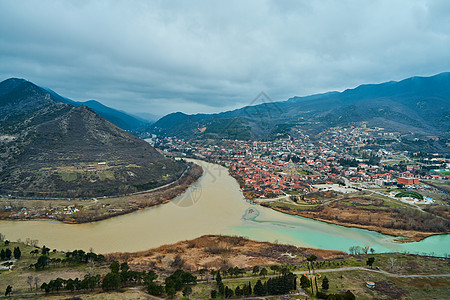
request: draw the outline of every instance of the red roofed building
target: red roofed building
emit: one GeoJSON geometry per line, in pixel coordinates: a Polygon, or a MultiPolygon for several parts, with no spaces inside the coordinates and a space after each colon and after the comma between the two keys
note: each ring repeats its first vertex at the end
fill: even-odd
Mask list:
{"type": "Polygon", "coordinates": [[[399,179],[398,177],[397,183],[403,184],[406,185],[410,185],[419,184],[419,179],[417,178],[410,178],[400,177],[399,179]]]}

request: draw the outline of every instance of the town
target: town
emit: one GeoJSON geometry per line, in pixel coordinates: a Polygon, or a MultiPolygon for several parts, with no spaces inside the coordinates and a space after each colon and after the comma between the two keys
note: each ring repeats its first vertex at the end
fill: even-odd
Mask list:
{"type": "MultiPolygon", "coordinates": [[[[247,199],[275,198],[284,195],[293,195],[306,194],[320,190],[323,184],[331,186],[341,186],[337,189],[342,192],[342,187],[363,189],[367,188],[374,189],[380,188],[398,190],[399,187],[421,192],[401,194],[400,199],[420,204],[428,204],[436,202],[430,195],[437,195],[437,198],[446,199],[445,191],[440,190],[439,182],[447,182],[450,178],[450,161],[444,154],[401,151],[396,151],[383,146],[400,138],[400,134],[376,127],[368,128],[364,122],[358,126],[331,128],[320,133],[313,139],[298,130],[295,138],[286,136],[270,141],[248,141],[224,139],[220,141],[198,140],[191,141],[170,137],[159,138],[155,135],[147,141],[158,148],[166,155],[207,160],[227,167],[231,175],[237,179],[247,199]]],[[[385,196],[393,196],[388,191],[385,196]]]]}

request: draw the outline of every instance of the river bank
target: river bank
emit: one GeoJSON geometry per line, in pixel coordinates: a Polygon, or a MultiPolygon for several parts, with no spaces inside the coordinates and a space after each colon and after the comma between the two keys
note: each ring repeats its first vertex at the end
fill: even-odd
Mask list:
{"type": "Polygon", "coordinates": [[[395,240],[403,243],[420,241],[430,236],[448,234],[450,233],[449,226],[450,222],[448,218],[420,210],[395,200],[386,198],[363,191],[356,191],[358,192],[347,194],[340,194],[328,196],[328,193],[315,193],[314,198],[310,199],[292,201],[288,196],[252,201],[260,205],[288,215],[294,215],[341,226],[365,229],[392,236],[399,237],[395,240]]]}
{"type": "MultiPolygon", "coordinates": [[[[191,285],[192,291],[189,299],[205,299],[210,297],[210,291],[217,288],[215,277],[216,271],[220,269],[223,282],[234,290],[239,285],[251,283],[254,287],[257,280],[265,281],[278,276],[286,269],[299,276],[311,271],[321,278],[325,276],[330,280],[329,293],[340,293],[344,290],[350,289],[358,298],[379,298],[394,297],[400,299],[406,296],[417,299],[444,299],[448,293],[447,289],[450,279],[448,259],[394,253],[384,254],[380,253],[352,255],[337,251],[298,247],[292,245],[257,241],[242,237],[219,235],[205,235],[198,238],[165,245],[139,252],[117,252],[104,255],[102,259],[87,262],[83,260],[75,261],[63,251],[56,249],[47,254],[52,263],[47,264],[43,270],[29,267],[38,261],[39,256],[32,252],[39,249],[26,243],[0,241],[0,249],[20,247],[22,254],[19,260],[14,260],[11,270],[0,271],[0,289],[4,291],[9,284],[13,286],[13,297],[20,298],[46,299],[50,296],[55,299],[81,298],[86,299],[150,299],[145,283],[130,276],[120,290],[106,292],[100,288],[103,279],[107,273],[111,272],[110,266],[116,260],[121,266],[124,262],[129,269],[121,268],[120,272],[134,274],[151,271],[155,272],[156,282],[161,283],[178,268],[197,276],[197,285],[191,285]],[[58,279],[62,284],[58,290],[51,289],[47,295],[40,286],[44,283],[54,282],[58,279]],[[95,276],[95,288],[85,283],[88,276],[95,276]],[[66,285],[70,280],[80,283],[73,290],[66,285]],[[368,289],[365,284],[368,280],[375,283],[375,289],[368,289]],[[314,254],[314,271],[307,261],[314,254]],[[368,257],[373,258],[373,266],[367,266],[368,257]]],[[[286,295],[285,299],[299,299],[297,294],[286,295]]],[[[185,299],[180,291],[173,299],[185,299]]],[[[311,290],[305,289],[311,296],[311,290]]]]}
{"type": "Polygon", "coordinates": [[[403,243],[416,242],[420,241],[428,237],[438,235],[449,234],[450,232],[443,233],[429,232],[423,232],[417,231],[386,228],[380,226],[372,225],[364,225],[351,223],[351,224],[334,220],[330,220],[313,215],[308,214],[284,209],[275,207],[272,207],[273,210],[283,213],[291,215],[295,215],[313,219],[319,221],[342,226],[350,228],[357,228],[364,229],[377,232],[384,234],[393,236],[398,237],[395,241],[403,243]]]}
{"type": "Polygon", "coordinates": [[[99,221],[122,215],[128,214],[146,208],[166,203],[182,194],[195,182],[203,175],[203,169],[199,165],[192,163],[186,171],[181,177],[172,183],[146,192],[141,192],[126,196],[94,198],[89,200],[78,200],[64,199],[44,200],[18,199],[4,198],[0,199],[4,206],[0,213],[0,220],[54,220],[69,224],[78,224],[99,221]]]}
{"type": "Polygon", "coordinates": [[[350,247],[369,245],[378,253],[391,252],[401,252],[446,257],[450,248],[450,235],[431,236],[419,242],[399,243],[394,241],[395,237],[368,230],[340,226],[298,216],[281,213],[272,209],[253,205],[246,201],[235,179],[229,175],[227,169],[221,166],[194,159],[193,162],[201,166],[204,171],[201,177],[187,188],[186,192],[163,205],[158,205],[101,221],[79,224],[68,224],[55,221],[0,221],[0,231],[8,240],[30,239],[53,249],[82,249],[88,252],[92,247],[96,253],[127,252],[136,252],[206,235],[215,234],[244,236],[254,240],[290,244],[298,247],[315,248],[348,252],[350,247]],[[260,211],[255,218],[244,218],[248,209],[260,211]]]}

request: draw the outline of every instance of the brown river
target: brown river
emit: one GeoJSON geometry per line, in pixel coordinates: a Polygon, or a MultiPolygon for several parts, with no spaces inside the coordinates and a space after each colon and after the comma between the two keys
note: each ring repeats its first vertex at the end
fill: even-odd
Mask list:
{"type": "Polygon", "coordinates": [[[87,250],[91,248],[96,252],[101,253],[120,251],[139,251],[182,240],[192,239],[205,234],[227,234],[247,236],[253,239],[287,243],[303,246],[348,251],[349,246],[370,244],[377,252],[399,251],[444,256],[450,248],[450,240],[449,235],[434,236],[420,242],[400,244],[393,241],[393,237],[370,231],[353,228],[348,228],[295,216],[286,215],[269,209],[251,204],[245,201],[237,183],[228,173],[226,168],[206,162],[195,160],[205,170],[204,175],[183,194],[169,203],[101,221],[84,224],[66,224],[50,221],[0,221],[0,231],[8,239],[13,240],[30,238],[38,240],[40,245],[63,250],[83,249],[87,250]],[[250,208],[257,213],[243,218],[250,208]]]}

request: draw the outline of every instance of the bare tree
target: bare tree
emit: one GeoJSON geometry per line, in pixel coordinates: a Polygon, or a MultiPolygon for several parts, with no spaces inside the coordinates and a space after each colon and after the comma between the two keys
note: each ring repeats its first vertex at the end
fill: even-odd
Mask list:
{"type": "Polygon", "coordinates": [[[40,282],[40,278],[36,276],[34,279],[35,287],[36,292],[38,289],[38,283],[40,282]]]}
{"type": "Polygon", "coordinates": [[[28,276],[27,278],[27,282],[30,286],[30,291],[32,291],[32,289],[33,285],[32,287],[33,281],[33,276],[28,276]]]}
{"type": "Polygon", "coordinates": [[[388,258],[390,259],[391,265],[391,270],[393,268],[396,260],[394,260],[396,259],[392,257],[388,258]]]}
{"type": "Polygon", "coordinates": [[[5,239],[5,235],[1,233],[0,234],[0,241],[4,241],[5,239]]]}
{"type": "Polygon", "coordinates": [[[366,254],[367,254],[370,248],[370,245],[366,244],[362,249],[365,255],[366,254]]]}

